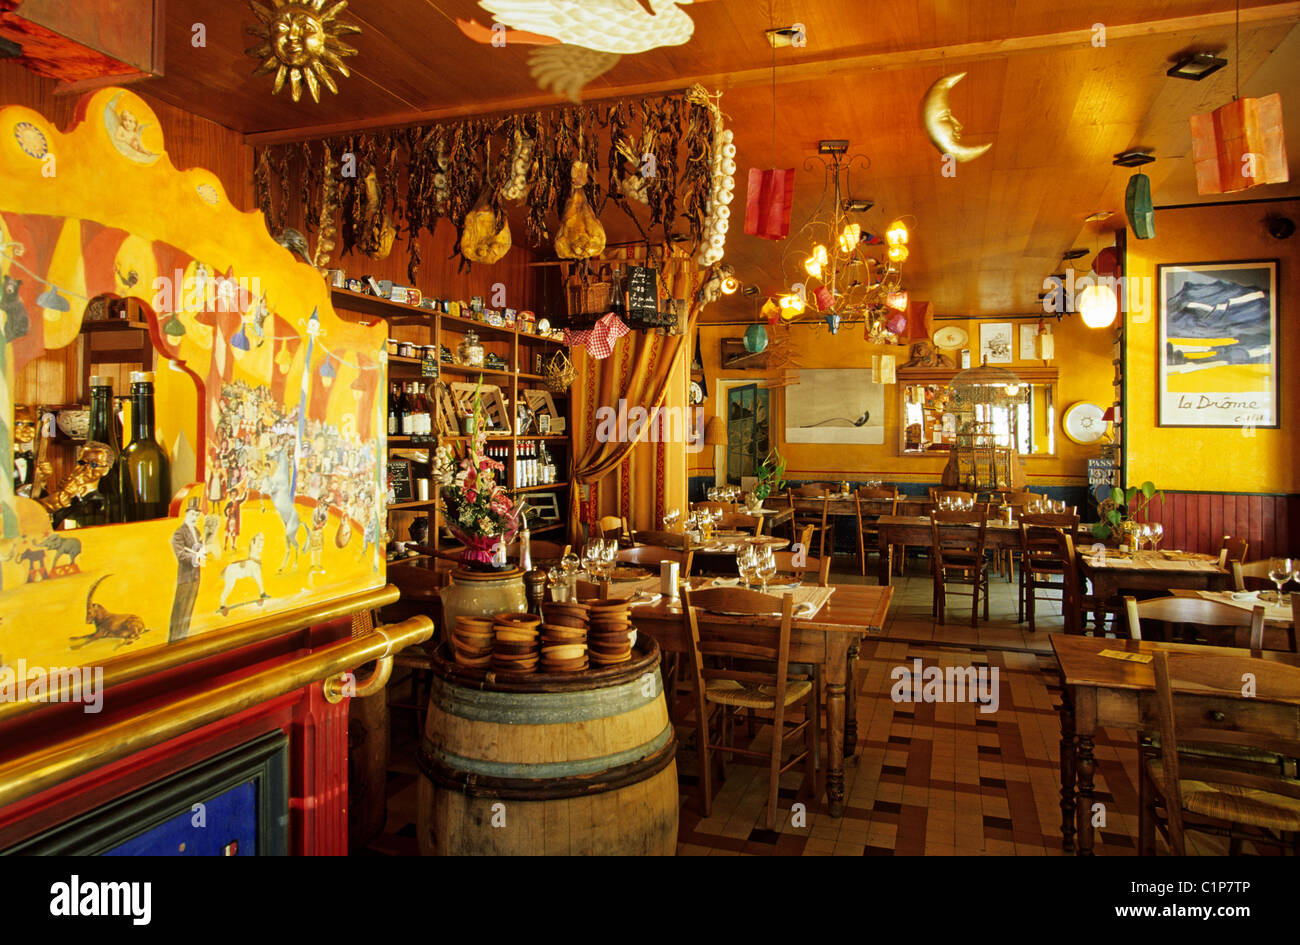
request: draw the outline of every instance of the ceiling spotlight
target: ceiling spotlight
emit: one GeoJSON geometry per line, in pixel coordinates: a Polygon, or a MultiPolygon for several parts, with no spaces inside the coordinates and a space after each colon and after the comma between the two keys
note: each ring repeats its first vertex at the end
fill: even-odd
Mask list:
{"type": "Polygon", "coordinates": [[[1085,222],[1100,222],[1109,219],[1114,213],[1115,211],[1103,210],[1094,212],[1085,217],[1085,222]]]}
{"type": "Polygon", "coordinates": [[[1085,248],[1073,248],[1066,251],[1063,255],[1063,260],[1068,261],[1084,257],[1090,252],[1085,248]]]}
{"type": "Polygon", "coordinates": [[[1154,162],[1155,158],[1147,150],[1139,149],[1131,149],[1114,155],[1113,165],[1123,167],[1137,167],[1154,162]]]}
{"type": "Polygon", "coordinates": [[[849,143],[848,139],[822,139],[818,145],[818,153],[824,155],[835,154],[842,155],[847,153],[849,143]]]}
{"type": "Polygon", "coordinates": [[[1271,236],[1282,241],[1289,238],[1296,232],[1296,225],[1294,221],[1289,218],[1278,215],[1270,215],[1266,221],[1267,229],[1271,236]]]}
{"type": "Polygon", "coordinates": [[[1227,60],[1206,52],[1198,52],[1179,58],[1167,72],[1167,76],[1197,81],[1201,80],[1227,65],[1227,60]]]}
{"type": "Polygon", "coordinates": [[[790,27],[770,29],[765,31],[765,35],[772,48],[788,48],[794,46],[798,37],[804,35],[804,30],[792,26],[790,27]]]}
{"type": "Polygon", "coordinates": [[[751,297],[758,295],[760,291],[758,285],[745,285],[742,290],[742,296],[751,297]]]}
{"type": "Polygon", "coordinates": [[[864,212],[868,211],[874,206],[874,202],[866,199],[854,199],[850,198],[843,201],[843,209],[847,212],[864,212]]]}

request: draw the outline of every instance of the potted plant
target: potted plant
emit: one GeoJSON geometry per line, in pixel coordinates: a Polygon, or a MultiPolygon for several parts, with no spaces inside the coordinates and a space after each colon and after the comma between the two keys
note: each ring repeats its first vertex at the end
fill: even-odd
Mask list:
{"type": "Polygon", "coordinates": [[[785,460],[774,447],[767,455],[756,471],[757,481],[752,494],[761,501],[767,499],[774,491],[779,492],[784,486],[783,476],[786,466],[785,460]]]}
{"type": "Polygon", "coordinates": [[[1110,540],[1123,530],[1123,524],[1145,514],[1151,502],[1157,498],[1163,500],[1163,496],[1151,481],[1144,481],[1140,487],[1130,487],[1126,490],[1118,487],[1113,487],[1109,496],[1099,504],[1100,520],[1091,527],[1092,535],[1102,541],[1110,540]]]}

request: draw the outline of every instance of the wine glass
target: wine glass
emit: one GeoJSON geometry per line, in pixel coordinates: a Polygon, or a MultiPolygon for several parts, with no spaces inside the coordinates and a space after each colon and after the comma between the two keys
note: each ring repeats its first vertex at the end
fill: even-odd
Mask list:
{"type": "Polygon", "coordinates": [[[1270,562],[1269,578],[1277,587],[1277,603],[1282,604],[1284,600],[1282,589],[1291,578],[1296,570],[1295,562],[1289,558],[1273,558],[1270,562]]]}
{"type": "Polygon", "coordinates": [[[598,577],[599,565],[603,551],[603,539],[590,539],[584,547],[583,557],[586,573],[594,579],[598,577]]]}
{"type": "Polygon", "coordinates": [[[663,518],[664,527],[666,531],[671,531],[681,518],[681,512],[680,508],[672,508],[667,510],[663,518]]]}
{"type": "Polygon", "coordinates": [[[756,576],[761,580],[763,593],[767,593],[768,582],[776,575],[777,570],[775,558],[770,546],[763,546],[757,553],[757,559],[756,576]]]}
{"type": "Polygon", "coordinates": [[[1154,549],[1158,550],[1159,545],[1163,537],[1163,526],[1160,522],[1149,523],[1148,530],[1148,535],[1154,549]]]}
{"type": "Polygon", "coordinates": [[[746,546],[737,556],[737,568],[743,585],[748,586],[754,582],[756,576],[757,560],[753,546],[746,546]]]}
{"type": "Polygon", "coordinates": [[[618,544],[616,540],[610,540],[608,539],[603,541],[600,563],[604,579],[608,581],[612,579],[612,575],[616,567],[618,550],[618,544]]]}
{"type": "Polygon", "coordinates": [[[547,572],[547,579],[552,601],[557,602],[563,602],[568,600],[568,588],[566,571],[560,564],[550,568],[547,572]]]}

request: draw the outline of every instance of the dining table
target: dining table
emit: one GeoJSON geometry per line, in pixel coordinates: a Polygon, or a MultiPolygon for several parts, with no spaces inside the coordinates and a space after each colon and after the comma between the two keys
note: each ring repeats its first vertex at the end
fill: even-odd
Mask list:
{"type": "Polygon", "coordinates": [[[1095,550],[1078,555],[1080,574],[1092,584],[1092,597],[1095,602],[1094,622],[1098,632],[1103,632],[1108,608],[1121,593],[1132,591],[1158,591],[1169,592],[1176,589],[1196,591],[1214,591],[1226,587],[1231,576],[1214,555],[1176,550],[1117,551],[1099,547],[1095,550]]]}
{"type": "MultiPolygon", "coordinates": [[[[1159,651],[1191,658],[1235,657],[1277,661],[1300,668],[1300,655],[1226,647],[1054,634],[1050,637],[1064,687],[1061,703],[1060,786],[1061,831],[1064,849],[1086,857],[1094,854],[1095,740],[1099,728],[1116,728],[1138,732],[1158,728],[1155,680],[1151,660],[1159,651]]],[[[1228,730],[1249,734],[1273,734],[1300,728],[1300,691],[1271,699],[1239,693],[1193,690],[1186,710],[1197,718],[1211,719],[1228,730]]],[[[1138,811],[1114,811],[1134,815],[1138,811]]]]}
{"type": "MultiPolygon", "coordinates": [[[[860,642],[868,635],[882,633],[894,589],[861,585],[830,585],[824,588],[803,584],[794,590],[797,606],[792,628],[790,662],[819,664],[822,668],[827,724],[826,788],[829,811],[833,817],[842,817],[845,797],[844,760],[856,751],[857,731],[854,667],[860,642]]],[[[657,585],[647,582],[638,589],[652,598],[632,605],[632,621],[637,630],[652,635],[665,653],[690,654],[689,628],[679,598],[671,601],[653,593],[657,585]]],[[[782,590],[770,590],[774,605],[771,615],[711,616],[711,623],[779,627],[782,590]]],[[[718,578],[691,578],[691,588],[715,586],[718,578]]]]}
{"type": "Polygon", "coordinates": [[[1170,596],[1211,600],[1249,612],[1259,605],[1265,606],[1264,649],[1286,649],[1292,652],[1300,652],[1297,637],[1293,611],[1295,596],[1279,604],[1271,596],[1273,592],[1237,592],[1230,590],[1203,590],[1172,588],[1170,596]]]}

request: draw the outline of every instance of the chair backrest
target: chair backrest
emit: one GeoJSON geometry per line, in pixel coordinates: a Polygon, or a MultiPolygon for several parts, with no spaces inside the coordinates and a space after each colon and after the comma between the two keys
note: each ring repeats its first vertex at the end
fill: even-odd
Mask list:
{"type": "Polygon", "coordinates": [[[751,534],[755,536],[761,535],[764,521],[764,516],[753,516],[738,512],[724,512],[718,522],[718,527],[725,529],[742,530],[749,529],[751,534]]]}
{"type": "Polygon", "coordinates": [[[1038,513],[1024,513],[1019,517],[1020,541],[1020,549],[1023,555],[1040,557],[1060,561],[1054,554],[1060,547],[1054,536],[1058,534],[1068,535],[1072,538],[1076,534],[1079,524],[1078,514],[1038,513]]]}
{"type": "Polygon", "coordinates": [[[1238,562],[1244,564],[1248,547],[1248,539],[1226,535],[1222,537],[1218,555],[1220,567],[1227,568],[1229,562],[1238,562]]]}
{"type": "Polygon", "coordinates": [[[620,550],[615,557],[617,561],[647,566],[657,569],[662,561],[673,561],[680,565],[680,574],[683,578],[690,573],[693,557],[693,551],[650,545],[641,545],[620,550]]]}
{"type": "Polygon", "coordinates": [[[788,494],[795,497],[808,498],[827,497],[831,488],[826,484],[804,484],[806,485],[790,487],[788,494]]]}
{"type": "Polygon", "coordinates": [[[816,529],[816,525],[811,523],[801,526],[796,535],[795,543],[791,547],[792,552],[801,548],[804,553],[811,553],[811,542],[816,529]]]}
{"type": "Polygon", "coordinates": [[[1270,558],[1251,562],[1229,561],[1228,565],[1233,577],[1233,586],[1236,591],[1244,591],[1274,586],[1268,576],[1271,566],[1270,558]],[[1252,582],[1248,587],[1247,581],[1252,582]]]}
{"type": "Polygon", "coordinates": [[[1249,649],[1261,649],[1265,614],[1265,606],[1259,605],[1249,611],[1226,604],[1197,597],[1164,597],[1139,602],[1133,597],[1125,596],[1124,601],[1130,639],[1142,640],[1141,621],[1188,624],[1206,627],[1249,628],[1249,649]]]}
{"type": "Polygon", "coordinates": [[[781,601],[781,619],[778,627],[762,627],[727,614],[772,614],[774,602],[771,597],[760,592],[737,588],[712,588],[695,591],[683,587],[683,609],[688,614],[693,665],[701,692],[713,680],[731,680],[751,686],[769,686],[773,688],[777,716],[774,722],[774,731],[780,731],[787,680],[793,609],[793,595],[786,592],[781,601]],[[735,661],[743,661],[744,669],[733,667],[735,661]]]}
{"type": "Polygon", "coordinates": [[[686,535],[672,532],[647,530],[634,532],[634,540],[639,545],[649,545],[677,549],[686,549],[688,545],[688,539],[686,535]]]}
{"type": "Polygon", "coordinates": [[[597,527],[598,537],[605,538],[621,539],[627,536],[628,529],[626,520],[620,516],[608,515],[600,518],[597,527]]]}
{"type": "Polygon", "coordinates": [[[931,512],[930,517],[935,566],[941,570],[945,565],[945,555],[959,562],[968,561],[973,557],[983,558],[986,539],[986,508],[977,505],[972,511],[948,511],[936,509],[931,512]]]}
{"type": "Polygon", "coordinates": [[[807,581],[810,574],[816,577],[818,585],[823,587],[828,586],[831,560],[829,556],[818,558],[809,555],[805,552],[779,551],[773,553],[779,572],[796,574],[803,581],[807,581]]]}
{"type": "Polygon", "coordinates": [[[1248,679],[1252,688],[1251,703],[1295,696],[1300,690],[1300,668],[1268,660],[1160,651],[1154,654],[1153,665],[1161,739],[1158,750],[1163,769],[1171,841],[1176,855],[1182,855],[1182,781],[1202,781],[1264,791],[1300,799],[1300,781],[1271,775],[1255,767],[1227,765],[1201,749],[1205,746],[1229,746],[1237,752],[1245,748],[1289,758],[1300,756],[1300,741],[1292,728],[1288,734],[1259,734],[1236,731],[1228,725],[1214,726],[1200,721],[1212,719],[1204,703],[1216,693],[1235,700],[1244,698],[1243,687],[1248,679]],[[1179,754],[1179,742],[1199,746],[1195,754],[1179,754]]]}
{"type": "Polygon", "coordinates": [[[859,526],[868,525],[881,515],[897,515],[898,494],[894,487],[859,487],[855,493],[856,510],[859,526]]]}
{"type": "Polygon", "coordinates": [[[720,511],[727,513],[737,512],[737,503],[714,501],[702,501],[691,504],[691,511],[697,511],[701,510],[720,511]]]}

